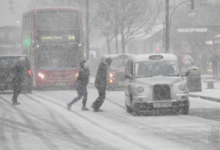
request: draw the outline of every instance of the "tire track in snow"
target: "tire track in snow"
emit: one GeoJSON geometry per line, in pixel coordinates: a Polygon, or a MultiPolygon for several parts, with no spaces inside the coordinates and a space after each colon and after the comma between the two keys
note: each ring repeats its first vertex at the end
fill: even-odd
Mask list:
{"type": "Polygon", "coordinates": [[[32,127],[32,130],[36,137],[37,137],[51,150],[59,150],[55,144],[47,138],[38,130],[34,124],[27,116],[26,114],[25,116],[25,112],[24,114],[20,109],[13,105],[12,106],[10,102],[8,102],[8,100],[1,96],[0,97],[1,101],[2,100],[14,109],[22,118],[27,124],[27,125],[32,127]]]}
{"type": "MultiPolygon", "coordinates": [[[[14,148],[17,150],[23,150],[23,148],[20,138],[19,134],[19,130],[15,128],[11,123],[9,126],[11,128],[10,132],[11,131],[13,143],[14,143],[14,148]]],[[[8,112],[9,116],[10,121],[11,120],[14,120],[16,123],[16,119],[14,115],[10,112],[8,112]]]]}
{"type": "MultiPolygon", "coordinates": [[[[5,134],[6,134],[5,127],[2,121],[0,121],[0,149],[6,150],[10,150],[10,147],[8,145],[7,138],[5,134]]],[[[6,112],[6,108],[1,108],[0,110],[1,116],[0,114],[0,118],[6,118],[7,113],[6,112]]]]}
{"type": "Polygon", "coordinates": [[[18,129],[19,127],[19,131],[26,132],[28,132],[34,129],[25,124],[18,122],[3,118],[0,118],[1,122],[5,124],[3,125],[7,125],[7,127],[13,128],[11,127],[18,129]]]}
{"type": "MultiPolygon", "coordinates": [[[[121,119],[128,124],[132,125],[133,123],[133,126],[138,126],[142,125],[143,128],[146,128],[145,132],[146,130],[147,132],[149,128],[150,130],[155,132],[157,134],[168,139],[175,141],[179,143],[189,144],[193,146],[198,148],[198,147],[202,149],[206,147],[206,148],[210,150],[211,149],[209,148],[214,149],[214,147],[210,147],[210,146],[203,143],[201,143],[197,141],[194,140],[196,139],[187,139],[183,137],[182,136],[180,140],[179,137],[180,139],[179,135],[175,135],[175,134],[170,135],[170,132],[162,131],[162,130],[148,125],[143,123],[138,122],[138,123],[135,122],[129,119],[124,117],[124,116],[117,114],[116,116],[116,114],[114,115],[110,113],[106,112],[109,115],[106,117],[110,117],[115,119],[118,118],[118,121],[121,121],[121,119]],[[166,133],[164,134],[160,133],[157,131],[161,131],[166,133]]],[[[126,111],[126,107],[122,106],[124,105],[119,104],[108,98],[105,99],[107,100],[113,104],[116,105],[126,111]]]]}
{"type": "MultiPolygon", "coordinates": [[[[84,149],[89,147],[89,149],[93,150],[97,150],[97,146],[99,150],[100,149],[108,149],[104,143],[100,143],[101,142],[99,141],[94,141],[91,140],[83,134],[77,129],[73,125],[72,123],[60,114],[58,112],[57,114],[61,120],[62,120],[66,123],[67,123],[71,130],[72,134],[67,133],[59,123],[57,119],[51,110],[51,108],[47,106],[38,100],[30,96],[26,95],[24,95],[37,103],[41,104],[51,115],[52,117],[50,118],[57,121],[54,122],[58,124],[57,127],[62,128],[64,134],[68,134],[68,138],[67,138],[70,142],[74,142],[80,146],[84,149]],[[86,143],[83,141],[87,141],[86,143]],[[100,144],[96,145],[98,143],[100,144]]],[[[53,123],[51,124],[47,121],[50,125],[54,125],[53,123]]],[[[111,148],[110,149],[114,149],[115,150],[115,148],[111,148]]],[[[109,145],[107,146],[109,147],[109,145]]]]}
{"type": "MultiPolygon", "coordinates": [[[[71,111],[71,113],[73,113],[79,117],[89,122],[95,126],[96,126],[108,132],[109,133],[122,139],[137,146],[138,147],[139,147],[145,150],[153,150],[153,149],[139,142],[133,140],[128,137],[125,136],[109,129],[90,119],[80,114],[75,111],[71,111]]],[[[66,110],[66,107],[60,104],[48,99],[38,95],[34,94],[31,95],[33,95],[47,101],[56,105],[66,110]]]]}

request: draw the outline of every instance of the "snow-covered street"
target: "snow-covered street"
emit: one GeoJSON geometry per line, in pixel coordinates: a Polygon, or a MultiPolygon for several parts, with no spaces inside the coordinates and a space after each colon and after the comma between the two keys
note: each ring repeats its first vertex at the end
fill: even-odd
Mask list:
{"type": "Polygon", "coordinates": [[[107,91],[107,97],[102,107],[104,112],[94,113],[90,107],[92,103],[97,97],[98,94],[95,88],[88,88],[88,99],[87,106],[91,111],[81,111],[82,101],[77,102],[72,107],[70,112],[66,108],[66,104],[72,100],[76,95],[76,91],[67,90],[59,91],[33,91],[33,94],[20,94],[18,101],[22,104],[17,106],[11,105],[11,101],[12,93],[1,93],[0,98],[0,150],[66,150],[71,149],[82,150],[86,149],[101,150],[116,149],[123,150],[127,149],[134,150],[195,150],[203,150],[218,149],[218,145],[211,142],[208,139],[213,126],[220,126],[219,120],[203,119],[207,117],[197,115],[200,111],[205,109],[209,112],[220,108],[220,103],[208,101],[197,98],[190,98],[190,111],[189,115],[138,116],[135,117],[131,114],[127,114],[124,104],[124,91],[107,91]]]}

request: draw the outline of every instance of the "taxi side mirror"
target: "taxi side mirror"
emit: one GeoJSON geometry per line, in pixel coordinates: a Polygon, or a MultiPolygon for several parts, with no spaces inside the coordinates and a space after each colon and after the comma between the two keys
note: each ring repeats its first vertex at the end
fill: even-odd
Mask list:
{"type": "Polygon", "coordinates": [[[132,79],[132,75],[131,74],[127,74],[123,76],[127,79],[132,79]]]}

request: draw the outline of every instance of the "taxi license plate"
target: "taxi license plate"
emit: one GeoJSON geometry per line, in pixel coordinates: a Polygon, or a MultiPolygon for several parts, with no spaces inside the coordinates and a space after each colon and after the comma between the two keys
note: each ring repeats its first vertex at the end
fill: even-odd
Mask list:
{"type": "Polygon", "coordinates": [[[66,86],[66,83],[57,83],[54,85],[59,86],[66,86]]]}
{"type": "Polygon", "coordinates": [[[170,103],[155,103],[154,102],[153,107],[171,107],[173,105],[170,103]]]}
{"type": "Polygon", "coordinates": [[[121,81],[117,84],[120,86],[124,86],[125,84],[125,82],[121,81]]]}

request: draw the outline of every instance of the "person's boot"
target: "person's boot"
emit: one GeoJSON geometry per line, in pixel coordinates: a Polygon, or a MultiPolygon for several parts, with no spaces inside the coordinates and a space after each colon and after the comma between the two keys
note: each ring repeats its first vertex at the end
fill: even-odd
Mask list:
{"type": "Polygon", "coordinates": [[[89,109],[84,106],[83,105],[82,110],[87,111],[89,111],[89,109]]]}
{"type": "Polygon", "coordinates": [[[19,105],[21,103],[17,102],[13,102],[12,105],[19,105]]]}
{"type": "Polygon", "coordinates": [[[71,108],[71,106],[68,102],[67,104],[67,108],[70,112],[71,108]]]}
{"type": "Polygon", "coordinates": [[[103,110],[99,109],[94,109],[93,112],[103,112],[103,110]]]}

